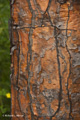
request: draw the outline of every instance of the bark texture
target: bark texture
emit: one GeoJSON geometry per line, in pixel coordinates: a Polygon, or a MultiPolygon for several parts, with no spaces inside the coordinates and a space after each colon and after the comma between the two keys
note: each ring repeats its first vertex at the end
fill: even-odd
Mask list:
{"type": "Polygon", "coordinates": [[[12,71],[11,78],[11,95],[12,93],[11,102],[11,108],[12,120],[80,120],[80,1],[78,0],[11,0],[11,19],[10,26],[11,34],[10,38],[11,42],[11,73],[12,71]]]}

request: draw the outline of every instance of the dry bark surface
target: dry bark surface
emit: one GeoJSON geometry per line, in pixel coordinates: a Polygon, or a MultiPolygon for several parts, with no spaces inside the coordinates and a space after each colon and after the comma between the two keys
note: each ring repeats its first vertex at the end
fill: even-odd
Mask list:
{"type": "Polygon", "coordinates": [[[11,108],[12,120],[80,120],[80,0],[11,0],[11,14],[10,27],[11,35],[10,33],[11,47],[11,84],[11,95],[12,93],[11,102],[11,108]]]}

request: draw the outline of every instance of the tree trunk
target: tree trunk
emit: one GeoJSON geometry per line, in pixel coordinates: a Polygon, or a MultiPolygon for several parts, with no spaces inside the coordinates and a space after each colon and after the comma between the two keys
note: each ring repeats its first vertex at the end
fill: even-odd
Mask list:
{"type": "Polygon", "coordinates": [[[80,120],[80,1],[78,0],[12,0],[11,3],[11,37],[10,35],[11,43],[11,73],[12,71],[11,78],[11,95],[12,93],[11,102],[11,110],[12,120],[80,120]]]}

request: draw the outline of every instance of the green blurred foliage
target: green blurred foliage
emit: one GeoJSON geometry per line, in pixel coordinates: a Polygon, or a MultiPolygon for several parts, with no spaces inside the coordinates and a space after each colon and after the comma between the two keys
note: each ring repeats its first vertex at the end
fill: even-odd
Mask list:
{"type": "Polygon", "coordinates": [[[10,101],[11,102],[10,98],[7,98],[6,95],[8,92],[9,94],[11,90],[10,89],[10,76],[9,78],[10,74],[10,45],[9,36],[8,25],[8,21],[10,17],[10,1],[8,0],[0,0],[0,118],[1,118],[0,120],[8,120],[11,118],[6,118],[1,115],[6,114],[10,114],[10,103],[11,105],[10,101]]]}

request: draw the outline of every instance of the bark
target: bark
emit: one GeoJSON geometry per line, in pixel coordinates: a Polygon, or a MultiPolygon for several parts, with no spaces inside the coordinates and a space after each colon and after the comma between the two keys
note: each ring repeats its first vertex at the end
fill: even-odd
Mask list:
{"type": "Polygon", "coordinates": [[[11,43],[11,80],[11,95],[12,93],[11,102],[11,108],[12,120],[80,120],[80,1],[78,0],[11,0],[11,12],[10,29],[11,33],[10,37],[11,43]]]}

